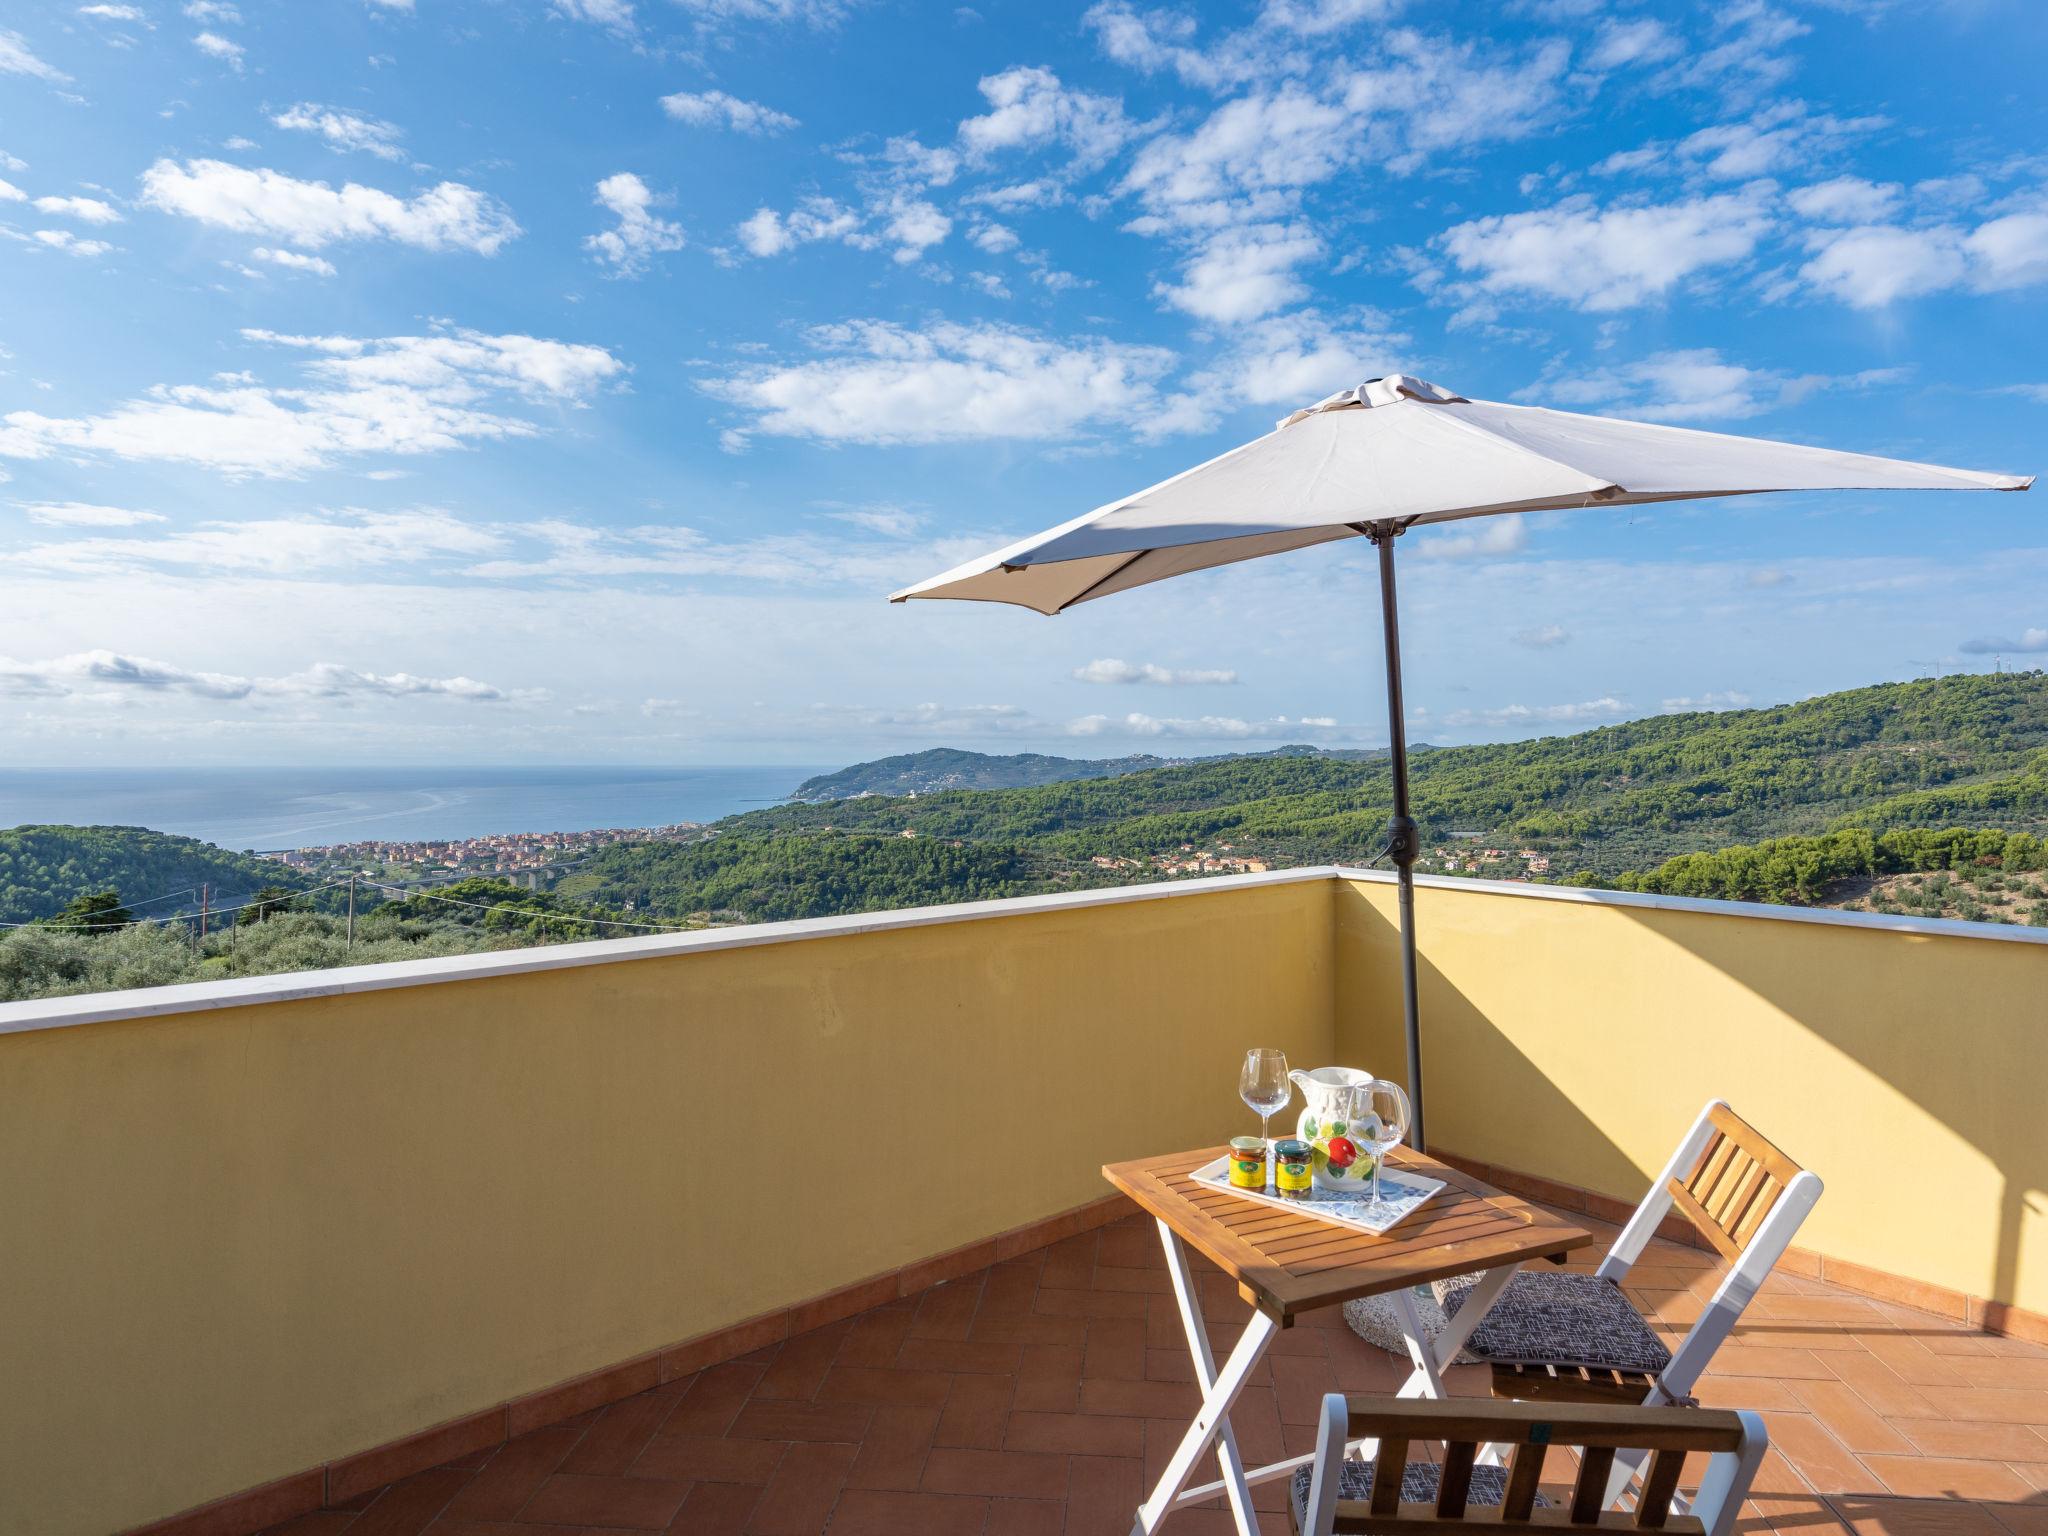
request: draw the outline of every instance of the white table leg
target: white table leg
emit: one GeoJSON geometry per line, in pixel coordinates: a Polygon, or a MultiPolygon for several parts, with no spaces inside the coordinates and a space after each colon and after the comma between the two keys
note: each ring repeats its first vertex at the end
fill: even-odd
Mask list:
{"type": "Polygon", "coordinates": [[[1195,1419],[1174,1452],[1158,1484],[1138,1512],[1131,1536],[1150,1536],[1177,1503],[1197,1461],[1215,1441],[1223,1483],[1240,1536],[1258,1536],[1245,1475],[1228,1414],[1279,1328],[1267,1314],[1256,1310],[1219,1374],[1209,1343],[1199,1297],[1180,1240],[1166,1223],[1160,1222],[1159,1230],[1203,1400],[1195,1419]]]}
{"type": "MultiPolygon", "coordinates": [[[[1392,1301],[1415,1369],[1396,1395],[1442,1400],[1446,1395],[1442,1374],[1452,1366],[1460,1350],[1497,1301],[1520,1266],[1511,1263],[1485,1272],[1457,1314],[1435,1340],[1427,1340],[1412,1294],[1406,1290],[1393,1293],[1392,1301]]],[[[1489,1465],[1501,1459],[1493,1446],[1482,1446],[1477,1459],[1489,1465]]]]}

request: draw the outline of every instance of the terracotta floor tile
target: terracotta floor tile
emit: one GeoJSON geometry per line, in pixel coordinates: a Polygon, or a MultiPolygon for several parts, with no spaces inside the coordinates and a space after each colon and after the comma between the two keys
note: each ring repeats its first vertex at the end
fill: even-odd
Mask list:
{"type": "Polygon", "coordinates": [[[1984,1506],[1991,1515],[2006,1530],[2017,1536],[2048,1536],[2048,1503],[2023,1505],[1995,1504],[1984,1506]]]}
{"type": "Polygon", "coordinates": [[[835,1360],[853,1325],[851,1319],[792,1336],[785,1341],[752,1393],[757,1397],[809,1399],[814,1398],[827,1370],[835,1360]]]}
{"type": "Polygon", "coordinates": [[[608,1476],[599,1477],[556,1474],[548,1478],[518,1517],[523,1521],[615,1527],[640,1530],[665,1530],[678,1511],[690,1486],[674,1479],[608,1476]]]}
{"type": "MultiPolygon", "coordinates": [[[[921,1484],[926,1491],[1020,1498],[1057,1498],[1066,1495],[1069,1458],[1063,1455],[945,1447],[934,1447],[927,1461],[921,1484]]],[[[1107,1459],[1088,1457],[1079,1460],[1096,1461],[1107,1459]]]]}
{"type": "Polygon", "coordinates": [[[873,1490],[915,1490],[920,1486],[923,1469],[933,1444],[941,1414],[938,1408],[910,1405],[884,1405],[876,1408],[846,1484],[850,1488],[873,1490]]]}
{"type": "Polygon", "coordinates": [[[858,1443],[867,1427],[872,1411],[868,1405],[837,1403],[820,1404],[764,1399],[750,1400],[734,1419],[729,1433],[736,1437],[790,1441],[858,1443]]]}
{"type": "Polygon", "coordinates": [[[373,1536],[417,1536],[441,1513],[471,1475],[456,1471],[435,1470],[421,1473],[389,1486],[356,1519],[347,1530],[373,1536]]]}
{"type": "Polygon", "coordinates": [[[1013,1342],[968,1340],[911,1336],[904,1339],[895,1359],[887,1363],[906,1370],[1003,1374],[1018,1373],[1026,1346],[1013,1342]]]}
{"type": "Polygon", "coordinates": [[[1930,1456],[2019,1462],[2048,1459],[2048,1434],[2026,1426],[1956,1420],[1900,1417],[1889,1421],[1917,1452],[1930,1456]]]}
{"type": "Polygon", "coordinates": [[[1915,1447],[1867,1403],[1846,1383],[1839,1381],[1793,1381],[1785,1384],[1806,1410],[1853,1453],[1914,1454],[1915,1447]]]}
{"type": "Polygon", "coordinates": [[[1979,1358],[1959,1358],[1951,1362],[1969,1385],[1984,1386],[2048,1388],[2048,1358],[2018,1357],[1992,1355],[1979,1358]]]}
{"type": "Polygon", "coordinates": [[[751,1536],[821,1536],[858,1452],[856,1447],[848,1444],[800,1443],[791,1446],[749,1517],[747,1529],[751,1536]]]}
{"type": "Polygon", "coordinates": [[[708,1368],[697,1375],[689,1388],[680,1396],[659,1429],[659,1433],[718,1435],[726,1432],[766,1370],[761,1365],[732,1362],[708,1368]]]}
{"type": "Polygon", "coordinates": [[[1144,1449],[1144,1422],[1140,1419],[1078,1414],[1021,1411],[1010,1414],[1003,1447],[1007,1451],[1044,1452],[1063,1454],[1141,1457],[1144,1449]]]}
{"type": "MultiPolygon", "coordinates": [[[[1147,1330],[1144,1318],[1095,1318],[1088,1323],[1082,1370],[1083,1377],[1141,1379],[1147,1376],[1147,1330]]],[[[1192,1364],[1183,1347],[1182,1358],[1192,1364]]]]}
{"type": "Polygon", "coordinates": [[[921,1294],[906,1327],[906,1336],[965,1339],[982,1301],[984,1281],[979,1275],[930,1288],[921,1294]]]}
{"type": "Polygon", "coordinates": [[[260,1536],[341,1536],[347,1525],[356,1520],[356,1512],[330,1511],[316,1511],[285,1523],[267,1528],[260,1536]]]}
{"type": "Polygon", "coordinates": [[[850,1489],[842,1495],[827,1527],[830,1536],[974,1536],[980,1536],[986,1526],[990,1501],[984,1497],[917,1492],[858,1490],[850,1489]]]}
{"type": "Polygon", "coordinates": [[[675,1536],[743,1536],[747,1522],[761,1497],[762,1489],[744,1484],[705,1482],[692,1486],[667,1530],[675,1536]]]}
{"type": "Polygon", "coordinates": [[[954,1377],[951,1373],[898,1369],[890,1367],[835,1366],[827,1372],[815,1396],[820,1404],[913,1404],[936,1407],[946,1402],[954,1377]]]}
{"type": "Polygon", "coordinates": [[[1824,1492],[1881,1493],[1887,1488],[1848,1449],[1815,1418],[1806,1413],[1764,1413],[1763,1417],[1769,1433],[1771,1448],[1783,1455],[1815,1490],[1824,1492]]]}
{"type": "Polygon", "coordinates": [[[1081,1412],[1140,1418],[1165,1417],[1192,1418],[1200,1402],[1200,1396],[1191,1384],[1112,1379],[1084,1380],[1081,1385],[1081,1412]]]}
{"type": "Polygon", "coordinates": [[[2036,1388],[1927,1386],[1922,1389],[1924,1396],[1939,1414],[1953,1419],[1990,1421],[2048,1426],[2048,1389],[2036,1388]]]}
{"type": "MultiPolygon", "coordinates": [[[[1128,1536],[1138,1506],[1146,1493],[1140,1461],[1102,1457],[1074,1457],[1068,1489],[1065,1536],[1128,1536]]],[[[1196,1511],[1186,1511],[1170,1516],[1165,1529],[1178,1533],[1184,1522],[1194,1519],[1196,1511]]]]}
{"type": "Polygon", "coordinates": [[[1877,1498],[1837,1498],[1830,1501],[1838,1515],[1856,1536],[2008,1536],[2006,1529],[1986,1511],[1974,1504],[1948,1501],[1877,1498]]]}
{"type": "Polygon", "coordinates": [[[1017,1383],[1010,1377],[960,1374],[954,1377],[934,1438],[934,1444],[943,1447],[994,1449],[1001,1445],[1017,1390],[1017,1383]]]}
{"type": "Polygon", "coordinates": [[[1848,1383],[1875,1410],[1888,1417],[1943,1417],[1920,1388],[1909,1385],[1886,1365],[1873,1356],[1843,1356],[1836,1358],[1832,1368],[1836,1377],[1848,1383]]]}
{"type": "Polygon", "coordinates": [[[629,1470],[631,1475],[674,1479],[689,1482],[724,1482],[760,1487],[769,1481],[791,1442],[740,1437],[664,1436],[652,1440],[629,1470]]]}
{"type": "Polygon", "coordinates": [[[625,1473],[670,1414],[681,1394],[656,1390],[612,1404],[585,1433],[558,1469],[565,1472],[589,1475],[613,1476],[625,1473]]]}
{"type": "Polygon", "coordinates": [[[902,1309],[870,1311],[853,1320],[836,1356],[836,1364],[858,1366],[888,1366],[894,1364],[914,1320],[914,1312],[902,1309]]]}
{"type": "Polygon", "coordinates": [[[536,1430],[507,1442],[489,1462],[457,1492],[443,1511],[444,1517],[481,1521],[509,1520],[529,1501],[542,1482],[558,1468],[576,1444],[582,1432],[556,1428],[536,1430]]]}
{"type": "Polygon", "coordinates": [[[1062,1536],[1066,1513],[1065,1501],[1061,1500],[992,1499],[989,1503],[988,1517],[983,1536],[1062,1536]]]}
{"type": "Polygon", "coordinates": [[[1996,1461],[1917,1456],[1870,1456],[1863,1459],[1892,1492],[1908,1497],[2014,1501],[2023,1500],[2034,1490],[2008,1467],[1996,1461]]]}
{"type": "Polygon", "coordinates": [[[1020,1347],[1020,1359],[1016,1379],[1014,1407],[1039,1411],[1070,1412],[1078,1410],[1080,1385],[1085,1346],[1064,1344],[1025,1344],[1020,1347]]]}

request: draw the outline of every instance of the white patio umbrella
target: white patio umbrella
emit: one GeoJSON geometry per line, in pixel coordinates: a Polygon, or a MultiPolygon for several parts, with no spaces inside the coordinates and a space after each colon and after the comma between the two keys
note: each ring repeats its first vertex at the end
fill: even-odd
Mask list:
{"type": "Polygon", "coordinates": [[[1393,803],[1387,852],[1398,874],[1408,1079],[1415,1145],[1424,1146],[1422,1078],[1416,997],[1412,865],[1417,852],[1410,808],[1393,549],[1395,539],[1410,527],[1486,515],[1787,491],[1835,489],[2027,489],[2033,478],[1955,469],[1820,448],[1465,398],[1415,377],[1392,375],[1337,394],[1285,418],[1271,433],[1128,497],[896,593],[890,601],[946,598],[1014,603],[1051,616],[1081,603],[1189,572],[1353,537],[1367,537],[1377,546],[1385,642],[1393,803]]]}

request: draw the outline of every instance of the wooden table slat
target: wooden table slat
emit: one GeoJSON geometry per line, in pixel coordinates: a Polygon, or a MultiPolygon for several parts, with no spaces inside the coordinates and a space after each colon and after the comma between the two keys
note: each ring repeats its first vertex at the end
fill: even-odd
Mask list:
{"type": "Polygon", "coordinates": [[[1246,1298],[1285,1325],[1303,1312],[1470,1271],[1566,1254],[1597,1242],[1593,1233],[1432,1159],[1402,1148],[1390,1155],[1395,1166],[1445,1181],[1448,1188],[1386,1234],[1373,1236],[1195,1184],[1188,1175],[1227,1150],[1219,1147],[1109,1165],[1102,1170],[1109,1182],[1237,1281],[1246,1298]]]}

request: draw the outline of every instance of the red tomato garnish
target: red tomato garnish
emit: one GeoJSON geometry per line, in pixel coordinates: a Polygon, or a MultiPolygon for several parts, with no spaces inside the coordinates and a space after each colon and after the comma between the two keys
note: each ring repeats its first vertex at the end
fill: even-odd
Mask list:
{"type": "Polygon", "coordinates": [[[1329,1163],[1336,1168],[1347,1168],[1355,1162],[1358,1154],[1355,1144],[1345,1137],[1334,1137],[1329,1140],[1326,1151],[1329,1163]]]}

